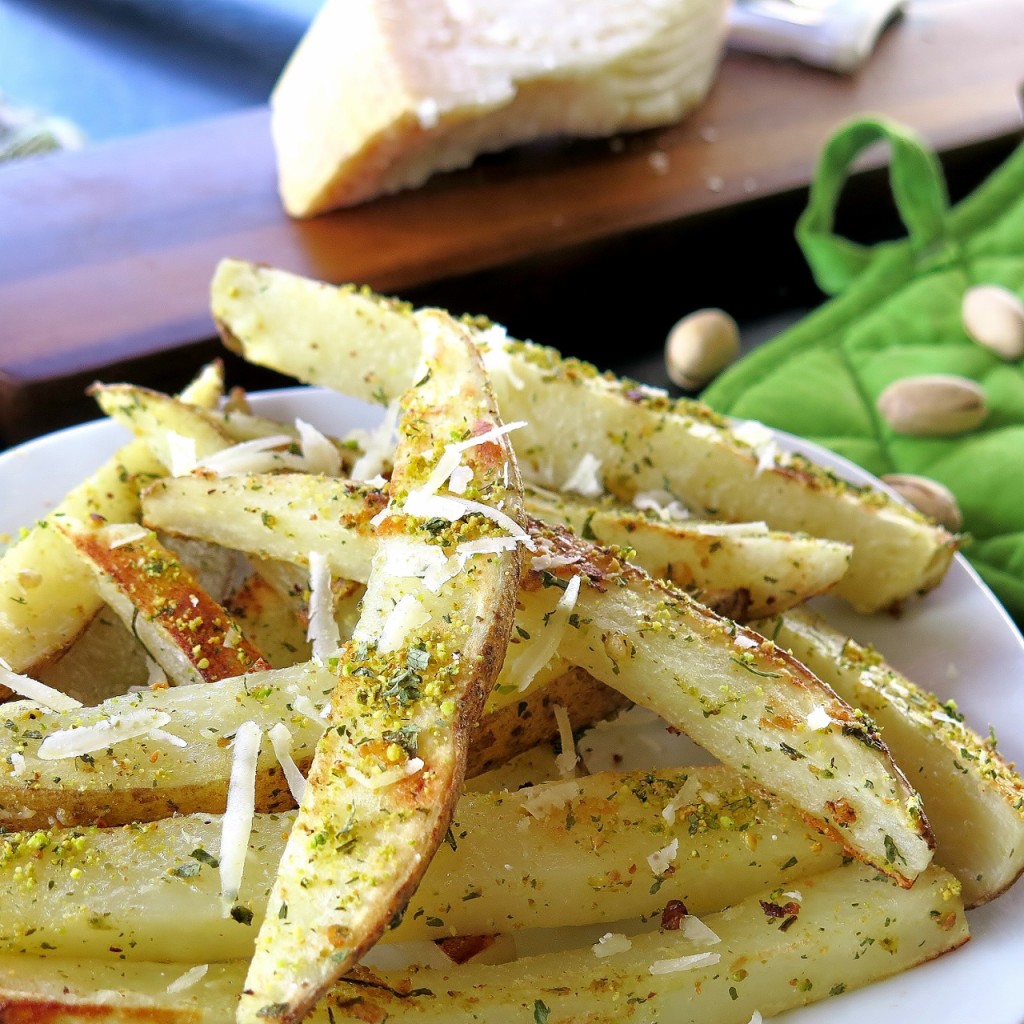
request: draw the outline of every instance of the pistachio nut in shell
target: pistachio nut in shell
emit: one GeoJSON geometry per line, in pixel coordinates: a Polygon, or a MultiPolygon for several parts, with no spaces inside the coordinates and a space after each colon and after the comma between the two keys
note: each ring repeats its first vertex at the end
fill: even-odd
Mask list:
{"type": "Polygon", "coordinates": [[[987,348],[1006,361],[1015,361],[1024,356],[1024,303],[1015,293],[1004,287],[992,284],[983,284],[971,287],[965,293],[962,301],[961,314],[963,327],[968,336],[977,343],[987,348]]]}
{"type": "Polygon", "coordinates": [[[881,415],[896,433],[920,436],[947,436],[960,434],[975,429],[984,421],[988,412],[984,389],[976,382],[968,378],[947,374],[930,374],[903,378],[892,382],[879,394],[876,405],[881,415]]]}
{"type": "Polygon", "coordinates": [[[952,492],[944,485],[930,478],[913,474],[901,474],[896,473],[885,475],[880,479],[920,512],[944,526],[952,532],[958,532],[962,526],[962,514],[956,499],[952,492]]]}
{"type": "Polygon", "coordinates": [[[705,385],[737,358],[740,350],[740,336],[736,321],[721,309],[709,308],[699,310],[680,319],[669,332],[665,346],[665,362],[667,374],[672,382],[687,390],[696,390],[705,385]]]}

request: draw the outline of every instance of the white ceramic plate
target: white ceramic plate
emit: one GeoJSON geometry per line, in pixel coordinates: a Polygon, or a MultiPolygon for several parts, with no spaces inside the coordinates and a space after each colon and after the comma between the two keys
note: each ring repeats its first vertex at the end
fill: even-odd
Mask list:
{"type": "MultiPolygon", "coordinates": [[[[943,585],[924,600],[910,604],[900,618],[855,616],[838,603],[826,602],[829,618],[859,640],[875,644],[896,667],[927,688],[956,701],[974,728],[984,734],[994,724],[1004,754],[1024,765],[1024,643],[1010,619],[967,563],[958,557],[943,585]]],[[[937,1024],[1023,1024],[1024,1015],[1024,886],[1023,881],[998,900],[969,914],[973,940],[957,952],[880,984],[784,1015],[786,1024],[894,1024],[914,1020],[937,1024]]],[[[49,435],[0,455],[0,531],[15,536],[18,528],[45,514],[70,489],[125,441],[127,435],[112,422],[100,421],[49,435]]],[[[297,388],[252,395],[257,412],[288,421],[299,415],[324,430],[340,435],[355,426],[373,425],[382,411],[325,391],[297,388]]],[[[811,444],[784,436],[781,443],[801,451],[856,482],[872,481],[863,471],[811,444]]]]}

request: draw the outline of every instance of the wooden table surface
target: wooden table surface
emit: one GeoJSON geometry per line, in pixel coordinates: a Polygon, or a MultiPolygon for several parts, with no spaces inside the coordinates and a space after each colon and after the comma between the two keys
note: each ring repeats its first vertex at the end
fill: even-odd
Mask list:
{"type": "MultiPolygon", "coordinates": [[[[968,176],[985,174],[1020,138],[1019,90],[1024,76],[1024,0],[921,0],[884,36],[872,60],[852,78],[765,58],[728,52],[710,95],[700,109],[680,125],[619,140],[536,146],[481,160],[476,167],[437,178],[421,189],[301,223],[287,219],[277,201],[266,108],[0,168],[0,442],[8,443],[92,414],[81,387],[99,375],[173,386],[185,379],[212,348],[207,294],[216,260],[227,255],[260,260],[333,281],[357,281],[387,292],[480,303],[475,311],[512,315],[518,333],[540,333],[529,312],[556,306],[551,267],[594,267],[651,283],[651,293],[678,288],[673,301],[698,300],[682,283],[722,281],[742,291],[751,273],[750,246],[766,267],[773,251],[792,253],[790,207],[784,213],[785,239],[759,238],[755,213],[782,196],[798,197],[807,185],[823,141],[840,121],[857,113],[882,112],[907,123],[968,176]],[[635,264],[646,256],[653,264],[637,279],[635,264]],[[501,309],[482,305],[492,296],[501,309]]],[[[635,295],[591,293],[592,319],[583,318],[586,285],[572,294],[583,333],[600,329],[611,302],[636,306],[635,295]]]]}

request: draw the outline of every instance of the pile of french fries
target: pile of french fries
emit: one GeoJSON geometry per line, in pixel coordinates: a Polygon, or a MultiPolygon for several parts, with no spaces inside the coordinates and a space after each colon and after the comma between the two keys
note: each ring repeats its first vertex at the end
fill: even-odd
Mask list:
{"type": "Polygon", "coordinates": [[[267,421],[210,366],[177,398],[124,384],[95,386],[98,405],[135,437],[0,558],[0,828],[0,1021],[335,1022],[708,1022],[745,1024],[888,977],[960,946],[969,936],[965,910],[996,898],[1024,872],[1024,782],[961,715],[803,606],[828,591],[866,612],[890,608],[938,585],[955,551],[956,537],[880,492],[853,486],[777,446],[770,434],[507,336],[497,326],[227,260],[213,279],[213,314],[226,343],[254,362],[389,408],[381,428],[334,439],[303,421],[267,421]],[[689,763],[683,733],[718,763],[689,763]]]}

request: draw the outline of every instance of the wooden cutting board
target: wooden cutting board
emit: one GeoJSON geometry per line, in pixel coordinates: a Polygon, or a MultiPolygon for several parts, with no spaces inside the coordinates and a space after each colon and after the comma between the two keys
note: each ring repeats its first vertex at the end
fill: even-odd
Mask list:
{"type": "Polygon", "coordinates": [[[839,121],[858,113],[880,111],[911,125],[954,164],[981,176],[1013,145],[1021,127],[1017,93],[1024,70],[1024,23],[1020,0],[921,1],[885,35],[869,65],[852,78],[740,53],[727,53],[712,92],[699,110],[679,126],[616,140],[546,144],[483,159],[473,168],[437,178],[421,189],[304,222],[289,221],[278,204],[266,108],[69,153],[0,167],[0,441],[8,443],[93,414],[82,387],[101,375],[175,387],[213,350],[207,303],[208,282],[218,258],[229,255],[260,260],[333,281],[358,281],[383,291],[474,303],[476,310],[511,317],[517,333],[543,337],[544,313],[558,305],[559,274],[575,271],[572,350],[588,354],[588,340],[614,323],[638,331],[645,305],[659,310],[632,346],[651,345],[668,309],[704,304],[716,281],[726,280],[735,294],[748,287],[735,271],[757,276],[741,254],[754,245],[793,258],[791,223],[822,143],[839,121]],[[619,272],[632,288],[640,281],[652,303],[605,287],[619,272]],[[765,203],[783,195],[793,198],[782,214],[764,221],[765,203]]]}

